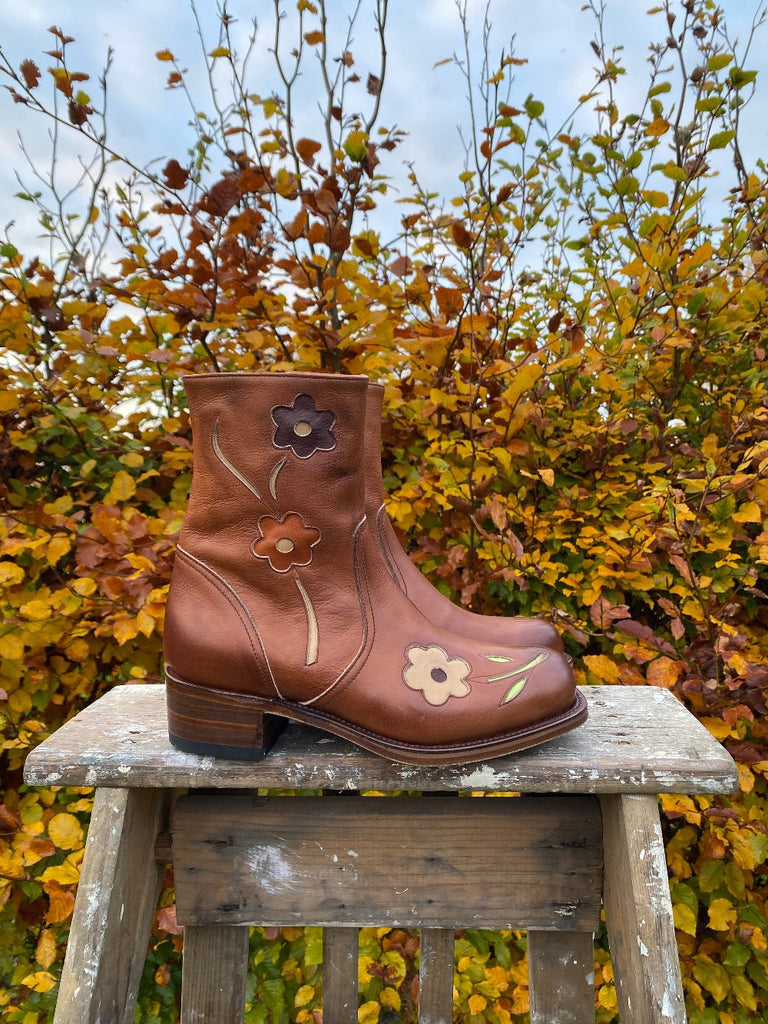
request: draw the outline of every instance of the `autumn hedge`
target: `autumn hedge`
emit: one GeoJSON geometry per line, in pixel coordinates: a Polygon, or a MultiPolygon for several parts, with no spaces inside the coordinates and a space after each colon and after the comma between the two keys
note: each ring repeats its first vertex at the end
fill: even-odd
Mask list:
{"type": "MultiPolygon", "coordinates": [[[[202,59],[234,86],[229,106],[197,98],[189,152],[168,155],[161,174],[134,167],[123,153],[121,184],[111,185],[108,127],[65,33],[54,30],[49,72],[0,52],[9,97],[79,132],[88,168],[71,217],[54,164],[44,190],[23,194],[60,256],[47,263],[6,239],[0,247],[0,478],[0,640],[5,798],[0,810],[0,1020],[28,1024],[51,1020],[92,797],[88,790],[26,788],[20,775],[26,752],[87,703],[117,683],[162,681],[162,624],[168,583],[190,483],[191,438],[181,375],[208,370],[316,369],[368,374],[385,385],[384,464],[389,513],[416,563],[445,594],[485,614],[542,614],[558,624],[582,684],[657,685],[674,691],[738,760],[742,791],[736,799],[661,795],[668,867],[691,1024],[768,1022],[768,744],[766,739],[768,426],[766,351],[768,186],[764,164],[747,167],[740,146],[740,117],[756,81],[709,0],[664,3],[650,13],[658,32],[640,106],[620,110],[621,56],[604,39],[602,9],[594,2],[595,90],[575,100],[576,120],[552,130],[540,100],[516,96],[509,51],[474,83],[467,161],[454,198],[432,195],[413,170],[397,237],[386,243],[376,223],[399,133],[377,123],[387,63],[357,69],[352,51],[325,52],[325,4],[301,1],[269,96],[248,91],[226,17],[202,59]],[[289,115],[294,65],[316,73],[323,106],[314,138],[294,138],[289,115]]],[[[322,999],[319,930],[258,929],[253,932],[247,1022],[319,1021],[322,999]]],[[[456,944],[456,1019],[472,1024],[526,1020],[528,1004],[524,934],[466,931],[456,944]]],[[[361,1022],[414,1021],[419,938],[401,931],[365,929],[361,936],[361,1022]]],[[[149,953],[138,1013],[144,1023],[177,1020],[180,942],[168,877],[149,953]]],[[[603,933],[597,936],[595,999],[600,1024],[618,1020],[609,955],[603,933]]],[[[186,88],[182,61],[161,49],[170,88],[186,88]]],[[[386,3],[377,3],[376,31],[386,38],[386,3]]]]}

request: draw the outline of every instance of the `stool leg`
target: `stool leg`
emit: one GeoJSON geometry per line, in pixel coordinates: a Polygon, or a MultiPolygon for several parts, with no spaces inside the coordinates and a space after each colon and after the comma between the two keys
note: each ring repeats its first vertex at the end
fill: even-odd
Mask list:
{"type": "Polygon", "coordinates": [[[686,1017],[663,842],[656,798],[642,795],[610,795],[601,797],[604,840],[604,903],[610,950],[617,987],[617,996],[622,1024],[685,1024],[686,1017]]]}
{"type": "Polygon", "coordinates": [[[245,926],[188,926],[184,930],[182,973],[181,1024],[242,1024],[244,1019],[249,948],[249,928],[245,926]]]}
{"type": "Polygon", "coordinates": [[[544,931],[529,930],[527,934],[529,970],[530,1016],[531,1024],[551,1024],[555,1021],[567,1021],[571,1024],[594,1024],[595,1016],[594,987],[594,935],[590,932],[544,931]]]}
{"type": "Polygon", "coordinates": [[[455,935],[454,930],[422,928],[420,932],[419,1010],[419,1024],[451,1024],[453,1017],[454,943],[455,935]]]}
{"type": "Polygon", "coordinates": [[[358,977],[359,933],[356,927],[328,927],[323,929],[323,1019],[334,1024],[357,1024],[358,1016],[358,977]]]}
{"type": "Polygon", "coordinates": [[[136,999],[164,868],[155,862],[155,841],[163,823],[168,794],[164,790],[106,789],[96,790],[80,880],[54,1017],[54,1024],[95,1024],[106,1021],[116,1024],[130,1024],[133,1020],[136,999]]]}

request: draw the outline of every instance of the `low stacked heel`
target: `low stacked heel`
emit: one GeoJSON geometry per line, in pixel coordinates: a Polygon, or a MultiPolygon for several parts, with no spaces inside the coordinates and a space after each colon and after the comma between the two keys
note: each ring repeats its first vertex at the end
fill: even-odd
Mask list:
{"type": "Polygon", "coordinates": [[[167,709],[169,737],[173,746],[185,752],[222,758],[259,761],[263,759],[287,724],[286,719],[263,712],[254,706],[253,697],[193,685],[166,674],[167,709]]]}

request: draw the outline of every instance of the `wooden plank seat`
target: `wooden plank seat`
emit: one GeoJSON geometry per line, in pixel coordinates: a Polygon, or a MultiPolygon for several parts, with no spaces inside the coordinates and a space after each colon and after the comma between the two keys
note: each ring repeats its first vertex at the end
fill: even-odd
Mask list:
{"type": "Polygon", "coordinates": [[[622,1024],[684,1024],[685,1014],[656,793],[729,793],[737,788],[736,766],[726,752],[669,692],[651,687],[586,687],[590,718],[583,727],[539,747],[483,764],[434,768],[394,764],[309,728],[290,725],[263,763],[225,761],[179,752],[168,744],[163,686],[134,685],[115,688],[47,739],[28,758],[24,777],[29,784],[96,786],[95,801],[54,1024],[130,1024],[165,861],[174,863],[179,922],[185,926],[182,989],[182,1024],[234,1024],[243,1020],[249,924],[324,926],[324,1018],[328,1024],[350,1024],[357,1020],[357,928],[370,925],[420,928],[420,1022],[448,1024],[453,1020],[453,940],[456,927],[527,928],[532,1023],[594,1021],[593,936],[604,907],[622,1024]],[[311,788],[353,793],[346,799],[258,795],[257,790],[311,788]],[[526,794],[513,800],[438,799],[438,795],[491,792],[526,794]],[[358,798],[359,790],[425,792],[425,797],[358,798]]]}

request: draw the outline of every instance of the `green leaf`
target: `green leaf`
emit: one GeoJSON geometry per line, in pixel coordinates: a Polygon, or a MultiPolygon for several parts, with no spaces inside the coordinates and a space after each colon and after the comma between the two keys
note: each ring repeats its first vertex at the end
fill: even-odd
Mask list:
{"type": "Polygon", "coordinates": [[[497,961],[500,966],[507,970],[512,966],[512,959],[509,945],[503,940],[498,940],[493,943],[494,954],[497,961]]]}
{"type": "Polygon", "coordinates": [[[729,73],[729,78],[731,85],[738,89],[745,85],[750,84],[757,78],[758,73],[755,69],[746,71],[738,67],[733,67],[729,73]]]}
{"type": "Polygon", "coordinates": [[[722,960],[723,965],[730,967],[743,968],[750,960],[752,953],[749,947],[745,946],[740,942],[733,942],[727,948],[726,953],[722,960]]]}
{"type": "Polygon", "coordinates": [[[639,188],[639,181],[634,175],[623,175],[616,183],[615,190],[618,195],[623,197],[635,193],[639,188]]]}
{"type": "Polygon", "coordinates": [[[735,130],[728,130],[713,134],[710,138],[708,148],[709,150],[713,150],[725,148],[728,144],[734,138],[736,134],[735,130]]]}
{"type": "Polygon", "coordinates": [[[532,96],[529,96],[524,105],[525,112],[531,120],[538,118],[543,114],[545,108],[542,102],[534,99],[532,96]]]}
{"type": "Polygon", "coordinates": [[[733,60],[733,54],[721,53],[723,54],[715,54],[708,60],[707,65],[708,70],[715,72],[728,66],[733,60]]]}
{"type": "Polygon", "coordinates": [[[7,243],[0,245],[0,256],[10,260],[16,259],[18,256],[18,251],[11,243],[7,243]]]}
{"type": "Polygon", "coordinates": [[[490,952],[490,945],[487,937],[483,932],[471,929],[465,930],[465,935],[476,951],[482,955],[490,952]]]}
{"type": "Polygon", "coordinates": [[[505,695],[502,704],[506,704],[509,703],[517,697],[522,691],[527,681],[525,677],[512,685],[505,695]]]}

